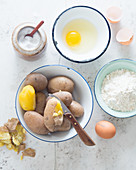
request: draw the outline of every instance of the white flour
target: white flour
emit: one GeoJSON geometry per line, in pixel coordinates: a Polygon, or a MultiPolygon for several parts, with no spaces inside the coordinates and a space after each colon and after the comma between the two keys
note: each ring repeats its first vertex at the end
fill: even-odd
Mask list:
{"type": "Polygon", "coordinates": [[[101,91],[102,97],[106,104],[112,109],[118,111],[125,112],[132,111],[136,109],[136,73],[128,70],[122,69],[121,70],[117,70],[107,75],[103,81],[101,91]]]}

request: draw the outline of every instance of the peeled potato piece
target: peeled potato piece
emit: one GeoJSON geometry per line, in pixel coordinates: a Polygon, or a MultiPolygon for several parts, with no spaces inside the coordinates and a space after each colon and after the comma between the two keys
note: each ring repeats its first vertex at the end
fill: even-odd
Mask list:
{"type": "Polygon", "coordinates": [[[116,40],[121,44],[124,45],[128,45],[132,42],[133,38],[133,36],[134,36],[132,31],[130,29],[126,28],[122,28],[121,31],[120,29],[116,36],[116,40]]]}
{"type": "Polygon", "coordinates": [[[108,19],[110,23],[116,23],[120,21],[122,17],[122,12],[120,8],[116,6],[111,6],[113,7],[108,8],[106,13],[107,19],[108,19]]]}
{"type": "Polygon", "coordinates": [[[60,103],[58,99],[57,101],[57,99],[53,97],[54,98],[49,99],[46,105],[44,112],[44,123],[46,127],[47,127],[50,132],[54,132],[55,131],[55,127],[57,126],[61,126],[63,122],[63,111],[60,103]]]}

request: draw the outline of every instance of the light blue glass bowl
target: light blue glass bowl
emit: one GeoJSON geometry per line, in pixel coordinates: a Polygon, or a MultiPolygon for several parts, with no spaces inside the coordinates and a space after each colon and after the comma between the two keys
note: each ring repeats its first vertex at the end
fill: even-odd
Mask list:
{"type": "Polygon", "coordinates": [[[108,63],[101,68],[98,73],[95,79],[94,88],[94,94],[97,102],[100,107],[108,114],[114,117],[121,118],[126,118],[131,117],[135,115],[136,115],[136,110],[129,112],[123,112],[115,111],[109,108],[105,103],[102,98],[101,93],[101,89],[102,83],[106,75],[118,69],[126,69],[136,72],[136,61],[135,61],[128,59],[116,59],[118,60],[114,60],[108,63]]]}

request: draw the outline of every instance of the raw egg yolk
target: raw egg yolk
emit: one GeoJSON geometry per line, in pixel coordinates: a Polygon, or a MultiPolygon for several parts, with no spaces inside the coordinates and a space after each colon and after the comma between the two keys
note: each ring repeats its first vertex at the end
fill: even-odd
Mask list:
{"type": "Polygon", "coordinates": [[[81,35],[76,31],[71,31],[67,33],[66,37],[66,41],[68,45],[72,47],[80,44],[81,40],[81,35]]]}

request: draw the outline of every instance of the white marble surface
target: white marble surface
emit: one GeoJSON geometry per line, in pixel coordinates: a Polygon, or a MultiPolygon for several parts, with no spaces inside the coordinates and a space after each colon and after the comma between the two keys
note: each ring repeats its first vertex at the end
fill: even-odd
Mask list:
{"type": "MultiPolygon", "coordinates": [[[[14,105],[14,101],[17,88],[22,79],[31,71],[35,68],[45,64],[61,64],[69,66],[80,72],[87,80],[93,91],[94,79],[99,69],[106,63],[114,59],[121,58],[128,58],[136,60],[136,41],[135,37],[131,45],[126,47],[116,43],[115,36],[118,30],[124,26],[127,26],[134,30],[135,34],[136,26],[136,12],[135,8],[136,4],[136,0],[59,0],[7,0],[0,0],[0,71],[1,82],[0,85],[0,125],[4,124],[8,118],[16,117],[14,105]],[[80,64],[72,63],[61,57],[54,48],[51,37],[51,33],[52,25],[57,15],[65,9],[74,5],[80,5],[78,4],[89,5],[98,9],[104,13],[109,6],[116,5],[121,7],[123,11],[123,17],[120,23],[111,25],[112,29],[112,38],[110,46],[104,55],[94,62],[86,64],[80,64]],[[48,36],[48,42],[45,56],[38,60],[33,62],[26,61],[16,56],[11,43],[11,37],[13,29],[17,24],[28,21],[37,23],[41,20],[45,20],[45,23],[43,27],[46,31],[48,36]]],[[[136,170],[136,117],[125,119],[119,119],[111,117],[102,111],[95,101],[95,105],[92,117],[88,125],[85,130],[86,130],[96,143],[96,147],[87,147],[80,141],[78,136],[73,139],[63,143],[53,144],[41,142],[27,134],[27,147],[31,147],[36,149],[36,157],[34,158],[25,157],[23,161],[20,160],[20,156],[13,151],[9,151],[4,147],[0,148],[0,169],[5,170],[84,170],[136,170]],[[103,119],[111,121],[116,127],[117,131],[116,135],[113,139],[107,140],[102,139],[95,134],[95,123],[103,119]]]]}

